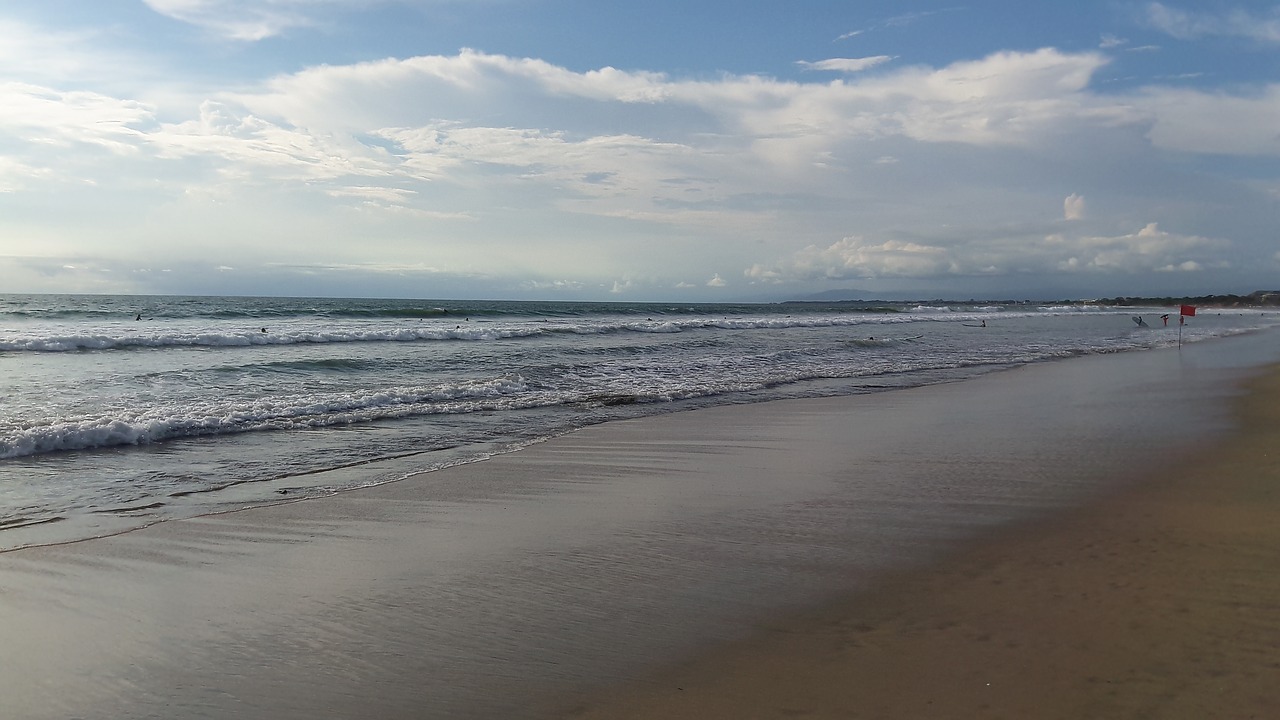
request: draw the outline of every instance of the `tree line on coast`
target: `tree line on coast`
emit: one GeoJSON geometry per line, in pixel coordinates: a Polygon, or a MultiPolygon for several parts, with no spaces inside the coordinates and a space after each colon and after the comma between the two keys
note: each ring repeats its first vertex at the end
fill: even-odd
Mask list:
{"type": "Polygon", "coordinates": [[[992,304],[1009,305],[1041,305],[1047,302],[1057,305],[1092,305],[1146,307],[1189,305],[1200,307],[1234,308],[1249,307],[1280,307],[1280,290],[1256,291],[1247,295],[1223,294],[1178,297],[1122,296],[1091,299],[1034,300],[1020,299],[971,299],[965,300],[937,298],[933,299],[898,300],[840,297],[845,294],[859,294],[863,291],[845,290],[816,294],[808,298],[782,301],[782,305],[833,305],[852,306],[863,312],[902,312],[901,305],[905,303],[928,303],[940,305],[969,305],[976,306],[992,304]]]}
{"type": "Polygon", "coordinates": [[[1224,295],[1209,295],[1181,297],[1126,297],[1102,298],[1083,302],[1087,304],[1094,304],[1116,306],[1160,306],[1191,305],[1201,307],[1273,307],[1280,306],[1280,289],[1270,291],[1256,291],[1247,295],[1228,294],[1224,295]]]}

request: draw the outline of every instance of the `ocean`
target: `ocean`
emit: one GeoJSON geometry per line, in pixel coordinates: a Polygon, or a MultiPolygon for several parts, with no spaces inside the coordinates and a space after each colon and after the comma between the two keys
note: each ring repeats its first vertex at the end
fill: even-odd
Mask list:
{"type": "Polygon", "coordinates": [[[1180,327],[1175,309],[1040,304],[796,303],[762,304],[583,303],[357,299],[37,295],[0,295],[0,550],[114,534],[165,520],[321,496],[477,461],[600,422],[682,410],[790,398],[853,395],[955,381],[1008,368],[1082,355],[1150,350],[1256,331],[1280,324],[1280,314],[1253,310],[1204,310],[1180,327]]]}

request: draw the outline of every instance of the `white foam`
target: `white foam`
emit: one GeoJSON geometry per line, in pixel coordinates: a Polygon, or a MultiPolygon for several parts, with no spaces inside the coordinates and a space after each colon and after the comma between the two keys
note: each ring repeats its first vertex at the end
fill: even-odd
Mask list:
{"type": "Polygon", "coordinates": [[[480,409],[513,406],[493,401],[521,393],[528,387],[522,378],[513,377],[448,386],[395,388],[369,392],[338,393],[282,398],[265,398],[249,402],[204,401],[187,407],[159,407],[133,413],[119,408],[110,414],[0,429],[0,459],[53,452],[150,443],[182,437],[239,433],[251,431],[329,426],[424,414],[470,412],[480,409]]]}

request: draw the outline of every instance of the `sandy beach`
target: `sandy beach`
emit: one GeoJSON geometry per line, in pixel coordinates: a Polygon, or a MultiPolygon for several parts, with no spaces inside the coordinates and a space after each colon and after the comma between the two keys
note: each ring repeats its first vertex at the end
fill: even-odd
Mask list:
{"type": "Polygon", "coordinates": [[[1253,336],[1176,351],[1093,356],[1025,367],[971,381],[859,396],[726,407],[599,425],[498,458],[333,497],[166,523],[108,538],[0,553],[0,696],[9,719],[79,718],[1008,717],[1263,717],[1280,703],[1276,436],[1280,370],[1253,380],[1241,405],[1239,383],[1276,350],[1270,336],[1253,336]]]}
{"type": "Polygon", "coordinates": [[[1280,368],[1253,382],[1239,408],[1242,429],[1223,444],[1177,468],[1145,479],[1133,488],[1056,517],[996,533],[939,565],[887,579],[873,590],[812,613],[779,620],[752,637],[567,714],[577,718],[1265,718],[1280,710],[1280,379],[1280,368]]]}

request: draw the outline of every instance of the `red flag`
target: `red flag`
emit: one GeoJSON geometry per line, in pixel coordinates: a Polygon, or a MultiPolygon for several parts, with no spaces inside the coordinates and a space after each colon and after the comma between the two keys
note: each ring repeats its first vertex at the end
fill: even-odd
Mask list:
{"type": "Polygon", "coordinates": [[[1191,305],[1180,305],[1180,316],[1196,316],[1196,307],[1191,305]]]}

